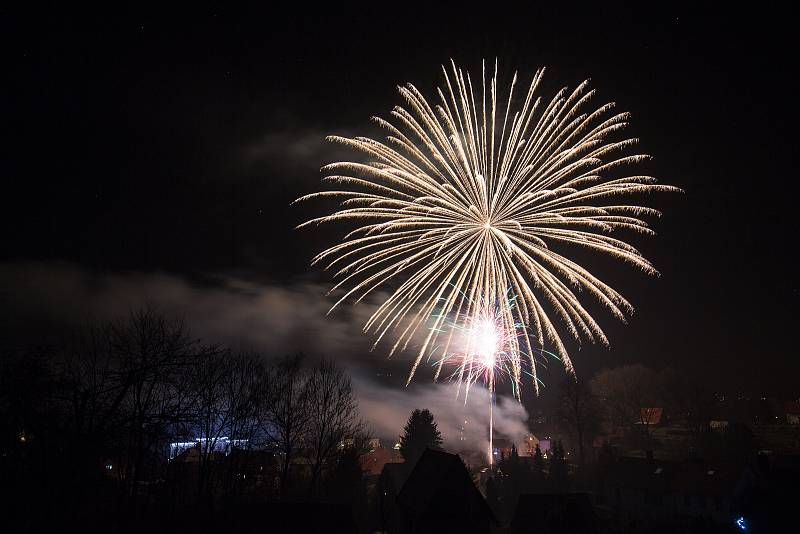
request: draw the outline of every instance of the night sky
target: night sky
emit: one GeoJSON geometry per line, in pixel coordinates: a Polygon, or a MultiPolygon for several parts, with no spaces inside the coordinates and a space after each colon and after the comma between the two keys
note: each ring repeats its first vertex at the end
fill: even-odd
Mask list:
{"type": "MultiPolygon", "coordinates": [[[[392,3],[397,12],[364,10],[316,12],[310,3],[298,4],[297,12],[248,12],[218,7],[171,13],[143,8],[125,13],[39,11],[3,14],[4,55],[0,279],[0,332],[9,346],[41,340],[41,330],[80,317],[127,309],[143,299],[174,308],[192,318],[197,335],[243,342],[275,352],[303,349],[336,353],[370,376],[388,367],[381,351],[367,355],[364,340],[349,336],[347,322],[360,320],[356,309],[325,319],[327,274],[309,266],[310,257],[343,235],[343,227],[295,232],[295,225],[324,211],[324,205],[289,206],[293,199],[319,188],[319,167],[344,155],[323,139],[328,134],[377,135],[369,118],[402,103],[395,86],[410,81],[429,96],[441,81],[440,65],[451,59],[477,73],[482,58],[499,58],[504,81],[517,69],[526,83],[537,67],[547,66],[545,94],[590,77],[601,98],[633,113],[630,131],[654,157],[645,170],[686,193],[654,195],[648,202],[665,213],[654,225],[656,238],[631,238],[662,273],[650,279],[632,267],[590,257],[581,260],[638,308],[627,327],[600,309],[595,315],[613,343],[611,349],[570,346],[578,373],[588,375],[601,367],[637,362],[701,377],[716,389],[796,395],[800,366],[794,339],[798,329],[798,285],[795,266],[797,175],[794,160],[795,31],[787,14],[677,11],[563,11],[551,7],[498,13],[445,10],[437,13],[392,3]]],[[[401,356],[392,383],[402,383],[410,354],[401,356]]]]}

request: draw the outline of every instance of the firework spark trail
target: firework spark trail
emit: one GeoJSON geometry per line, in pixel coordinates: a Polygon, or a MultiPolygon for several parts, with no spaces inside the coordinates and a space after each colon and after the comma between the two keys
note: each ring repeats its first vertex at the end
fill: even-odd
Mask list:
{"type": "MultiPolygon", "coordinates": [[[[509,310],[513,310],[516,298],[515,296],[502,303],[492,304],[484,300],[478,314],[444,322],[456,335],[455,342],[450,343],[453,339],[452,333],[448,339],[448,344],[440,358],[440,362],[452,364],[457,368],[450,377],[458,377],[458,393],[465,384],[464,400],[466,404],[471,385],[482,379],[489,391],[489,435],[488,458],[489,464],[493,465],[493,409],[497,374],[513,375],[513,362],[519,351],[518,339],[525,331],[524,325],[520,323],[509,325],[504,321],[509,314],[504,313],[503,305],[509,310]]],[[[512,384],[519,383],[517,378],[512,384]]]]}
{"type": "MultiPolygon", "coordinates": [[[[615,112],[613,103],[590,107],[594,93],[585,81],[571,91],[564,87],[548,102],[537,94],[545,69],[538,70],[520,102],[516,106],[517,76],[513,77],[505,100],[498,95],[497,64],[489,77],[485,67],[477,84],[451,61],[451,69],[443,68],[445,84],[438,91],[439,103],[431,105],[413,84],[398,88],[408,107],[394,107],[390,120],[373,119],[389,133],[383,142],[364,137],[328,137],[367,156],[367,162],[338,162],[325,166],[326,181],[339,189],[309,194],[297,201],[328,196],[342,201],[337,212],[305,222],[300,227],[335,221],[350,221],[357,226],[338,244],[315,256],[313,263],[325,263],[339,280],[330,292],[343,292],[332,308],[347,300],[360,301],[377,288],[396,283],[396,288],[367,321],[364,330],[375,335],[375,345],[388,334],[394,341],[390,354],[407,348],[416,335],[422,336],[408,379],[412,378],[422,358],[444,338],[444,353],[449,355],[452,336],[441,332],[447,317],[477,317],[479,302],[501,298],[509,287],[517,297],[519,319],[527,326],[507,360],[517,399],[525,361],[530,366],[533,386],[538,394],[534,349],[551,345],[570,373],[573,367],[550,313],[561,320],[571,338],[609,344],[604,332],[578,299],[576,292],[587,291],[621,321],[634,310],[622,295],[556,249],[578,246],[623,260],[652,275],[658,272],[633,246],[609,234],[621,229],[653,235],[643,216],[660,216],[657,210],[616,200],[625,195],[679,190],[647,176],[623,173],[624,169],[649,157],[630,152],[638,140],[622,136],[629,114],[615,112]],[[431,328],[425,324],[439,307],[431,328]]],[[[506,327],[518,321],[508,309],[501,320],[506,327]]],[[[445,362],[443,358],[436,369],[437,379],[445,362]]]]}
{"type": "MultiPolygon", "coordinates": [[[[491,391],[498,378],[511,377],[512,390],[517,398],[516,386],[519,381],[515,375],[514,363],[518,355],[529,356],[520,345],[520,341],[526,333],[526,326],[521,322],[507,322],[507,318],[517,315],[516,303],[517,297],[509,293],[493,303],[483,300],[475,309],[479,310],[476,315],[441,319],[437,313],[430,319],[440,326],[437,334],[447,334],[447,342],[434,347],[428,357],[438,369],[446,364],[455,368],[448,378],[458,380],[457,396],[461,395],[462,387],[466,403],[471,386],[478,381],[483,381],[491,391]]],[[[532,376],[525,368],[523,359],[522,373],[532,376]]],[[[548,351],[536,351],[542,355],[548,351]]]]}
{"type": "MultiPolygon", "coordinates": [[[[509,290],[504,296],[493,303],[482,299],[477,315],[445,319],[440,334],[447,333],[449,342],[445,345],[434,347],[429,356],[436,366],[447,365],[456,367],[448,378],[457,380],[456,397],[460,395],[463,387],[465,405],[467,402],[470,389],[476,382],[481,381],[486,385],[489,395],[489,441],[488,454],[489,464],[493,464],[493,408],[497,383],[507,377],[511,377],[512,393],[519,400],[519,378],[514,375],[514,363],[518,358],[521,363],[537,355],[544,361],[545,356],[559,357],[543,349],[535,350],[535,354],[527,354],[522,351],[519,341],[524,338],[527,328],[523,322],[507,323],[506,318],[518,316],[517,297],[509,290]]],[[[523,373],[533,376],[528,370],[523,369],[523,373]]]]}

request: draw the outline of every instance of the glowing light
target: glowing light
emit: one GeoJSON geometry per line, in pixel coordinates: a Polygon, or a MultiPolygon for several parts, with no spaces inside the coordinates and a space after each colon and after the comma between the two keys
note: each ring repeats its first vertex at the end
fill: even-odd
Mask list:
{"type": "MultiPolygon", "coordinates": [[[[441,367],[441,362],[453,363],[457,368],[450,377],[458,379],[460,393],[463,384],[465,392],[464,397],[465,403],[471,386],[480,379],[485,383],[489,392],[489,441],[487,451],[487,457],[490,464],[494,462],[495,451],[493,447],[493,414],[494,396],[497,380],[507,375],[513,376],[513,362],[520,353],[519,341],[520,333],[525,331],[524,325],[517,323],[510,325],[504,324],[505,311],[513,311],[516,296],[503,301],[498,301],[492,306],[484,299],[479,313],[471,317],[456,318],[443,324],[443,332],[450,331],[449,338],[456,341],[446,346],[440,360],[435,364],[441,367]]],[[[515,394],[519,399],[519,388],[512,387],[515,394]]],[[[515,377],[511,384],[519,384],[519,377],[515,377]]]]}
{"type": "Polygon", "coordinates": [[[168,460],[173,460],[183,452],[196,447],[201,448],[207,448],[214,452],[222,452],[227,456],[234,447],[243,447],[248,443],[248,439],[231,439],[226,436],[216,438],[197,438],[193,441],[183,442],[176,442],[170,443],[170,450],[168,460]]]}
{"type": "MultiPolygon", "coordinates": [[[[450,354],[451,335],[442,335],[444,323],[454,317],[473,319],[483,313],[481,306],[503,298],[509,289],[519,298],[513,310],[502,306],[500,324],[510,333],[519,322],[528,325],[501,356],[483,357],[484,367],[507,368],[518,393],[526,354],[533,386],[538,393],[534,354],[548,345],[571,373],[573,365],[551,315],[560,321],[571,338],[609,344],[605,334],[577,294],[592,296],[621,321],[634,310],[631,304],[618,292],[568,256],[577,248],[622,260],[651,275],[658,272],[638,250],[615,234],[622,231],[653,235],[644,217],[661,215],[655,209],[619,200],[629,195],[680,191],[639,173],[626,174],[625,169],[649,158],[632,150],[638,139],[622,136],[630,115],[614,111],[614,102],[590,106],[594,92],[585,81],[572,90],[563,87],[548,102],[538,94],[545,69],[537,70],[527,90],[518,97],[516,73],[507,89],[499,87],[497,62],[493,74],[484,71],[475,79],[452,63],[452,69],[443,68],[445,82],[438,92],[439,102],[431,104],[411,83],[398,89],[409,108],[395,107],[389,120],[374,118],[387,132],[386,140],[333,136],[328,139],[362,153],[366,161],[342,161],[325,166],[325,182],[336,187],[296,199],[330,198],[342,201],[334,213],[304,222],[300,227],[347,220],[356,226],[342,241],[317,255],[312,261],[334,270],[338,281],[330,292],[341,292],[331,310],[348,299],[358,302],[379,289],[393,288],[364,325],[364,330],[375,335],[375,346],[384,337],[393,337],[390,354],[414,344],[417,354],[408,376],[409,383],[421,361],[433,348],[444,344],[443,353],[450,354]]],[[[436,378],[447,358],[441,359],[436,378]]]]}
{"type": "Polygon", "coordinates": [[[487,367],[494,367],[495,361],[495,354],[497,350],[497,335],[494,324],[488,320],[482,320],[475,328],[472,334],[475,338],[477,346],[477,352],[482,359],[482,363],[487,367]]]}
{"type": "Polygon", "coordinates": [[[740,517],[736,519],[735,523],[739,529],[743,530],[741,531],[746,531],[747,527],[745,519],[742,515],[740,517]]]}

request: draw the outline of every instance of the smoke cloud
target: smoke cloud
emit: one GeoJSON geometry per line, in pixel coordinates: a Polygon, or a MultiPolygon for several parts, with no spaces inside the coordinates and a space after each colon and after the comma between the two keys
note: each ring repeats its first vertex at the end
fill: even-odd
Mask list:
{"type": "MultiPolygon", "coordinates": [[[[472,387],[465,403],[462,389],[460,397],[456,398],[456,385],[451,383],[430,384],[412,383],[406,388],[389,388],[355,374],[354,385],[358,393],[360,410],[371,425],[374,434],[383,439],[396,441],[413,409],[429,409],[433,414],[447,450],[457,452],[465,450],[483,451],[488,449],[489,407],[489,392],[478,383],[472,387]]],[[[522,441],[527,432],[526,422],[529,416],[523,405],[514,400],[497,395],[493,413],[495,432],[516,442],[522,441]]]]}
{"type": "MultiPolygon", "coordinates": [[[[50,336],[55,341],[63,331],[93,320],[105,320],[124,316],[132,310],[148,305],[185,319],[193,335],[205,341],[224,343],[234,347],[254,348],[274,357],[301,350],[311,354],[333,357],[350,371],[358,395],[361,412],[376,436],[396,441],[412,410],[425,407],[433,412],[448,450],[486,450],[488,442],[489,396],[485,388],[475,384],[465,404],[463,393],[457,398],[454,384],[425,382],[431,378],[422,365],[414,382],[404,388],[409,363],[403,354],[388,362],[384,356],[388,351],[380,349],[370,354],[372,339],[362,333],[362,327],[374,309],[374,301],[355,306],[343,306],[326,316],[335,299],[325,296],[328,287],[312,283],[296,283],[283,286],[259,284],[233,277],[217,277],[214,284],[195,284],[182,277],[163,273],[94,273],[74,263],[0,262],[0,280],[5,281],[0,300],[3,310],[0,321],[0,337],[10,344],[41,343],[50,336]],[[379,378],[388,371],[395,371],[393,379],[379,378]]],[[[501,434],[515,440],[522,438],[526,431],[527,411],[516,401],[498,396],[494,411],[494,428],[501,434]]]]}

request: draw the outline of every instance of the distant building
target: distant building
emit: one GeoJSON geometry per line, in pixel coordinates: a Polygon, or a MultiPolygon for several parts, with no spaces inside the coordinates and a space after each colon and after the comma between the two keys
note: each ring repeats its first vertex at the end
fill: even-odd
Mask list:
{"type": "Polygon", "coordinates": [[[512,447],[514,445],[512,441],[504,438],[495,438],[492,443],[493,449],[493,456],[495,462],[503,458],[509,457],[511,453],[512,447]]]}
{"type": "Polygon", "coordinates": [[[402,463],[404,460],[399,450],[392,448],[383,448],[378,440],[375,446],[371,447],[371,450],[365,454],[360,458],[361,466],[365,473],[371,475],[380,475],[384,467],[388,463],[402,463]]]}
{"type": "Polygon", "coordinates": [[[728,420],[710,420],[709,425],[710,429],[717,432],[723,432],[727,428],[728,424],[728,420]]]}
{"type": "Polygon", "coordinates": [[[785,402],[784,405],[784,413],[786,417],[786,422],[791,425],[796,425],[800,424],[800,402],[785,402]]]}
{"type": "Polygon", "coordinates": [[[249,440],[237,439],[232,439],[225,436],[217,438],[196,438],[192,441],[180,442],[172,442],[169,446],[169,460],[173,460],[185,452],[194,449],[200,449],[204,447],[209,447],[209,452],[229,455],[233,447],[244,448],[247,444],[249,440]]]}
{"type": "Polygon", "coordinates": [[[652,426],[660,424],[662,420],[663,408],[659,407],[653,407],[651,408],[641,408],[640,411],[639,420],[634,423],[637,424],[652,426]]]}
{"type": "Polygon", "coordinates": [[[517,448],[519,456],[533,456],[535,453],[536,446],[540,444],[540,440],[536,436],[532,434],[527,434],[517,448]]]}
{"type": "Polygon", "coordinates": [[[546,456],[549,451],[550,451],[552,443],[552,439],[549,436],[547,437],[539,440],[539,447],[542,453],[546,456]]]}

